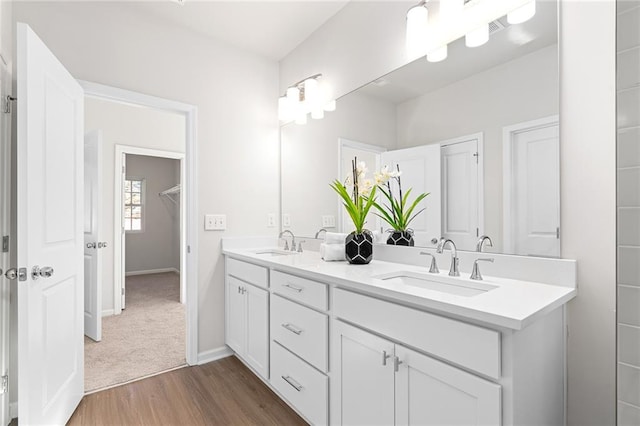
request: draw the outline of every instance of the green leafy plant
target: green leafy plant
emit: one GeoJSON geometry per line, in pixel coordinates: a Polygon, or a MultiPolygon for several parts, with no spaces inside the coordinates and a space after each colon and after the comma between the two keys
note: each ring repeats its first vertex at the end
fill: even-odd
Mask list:
{"type": "Polygon", "coordinates": [[[366,179],[365,175],[367,171],[365,162],[358,162],[355,157],[352,161],[352,173],[342,182],[336,178],[329,186],[335,190],[342,199],[344,207],[351,218],[356,229],[356,233],[363,233],[367,215],[371,207],[375,205],[376,187],[371,179],[366,179]],[[350,194],[349,187],[352,187],[350,194]]]}
{"type": "Polygon", "coordinates": [[[374,201],[373,204],[378,211],[377,215],[385,221],[396,231],[407,231],[409,223],[425,210],[425,207],[414,213],[414,211],[420,202],[427,197],[430,193],[423,193],[418,195],[413,202],[408,201],[412,190],[411,188],[403,194],[401,182],[401,172],[398,165],[396,171],[390,171],[388,166],[384,166],[375,176],[377,186],[386,199],[387,203],[382,205],[374,201]],[[396,180],[399,194],[397,198],[393,194],[391,183],[392,179],[396,180]]]}

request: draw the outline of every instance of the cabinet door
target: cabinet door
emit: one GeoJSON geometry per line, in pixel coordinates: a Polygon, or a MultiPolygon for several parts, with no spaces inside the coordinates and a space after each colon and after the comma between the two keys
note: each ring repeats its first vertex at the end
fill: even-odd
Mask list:
{"type": "Polygon", "coordinates": [[[393,343],[339,321],[334,321],[332,367],[336,371],[331,380],[331,403],[332,423],[338,425],[392,425],[394,421],[394,388],[393,343]]]}
{"type": "Polygon", "coordinates": [[[246,312],[246,350],[243,355],[245,360],[259,373],[268,380],[269,364],[269,328],[268,313],[269,297],[267,291],[248,284],[243,284],[244,292],[246,312]]]}
{"type": "Polygon", "coordinates": [[[245,298],[242,292],[242,288],[247,285],[231,276],[227,276],[226,283],[226,310],[225,314],[226,324],[226,337],[225,335],[226,344],[230,347],[237,353],[241,355],[245,352],[245,298]]]}
{"type": "Polygon", "coordinates": [[[396,425],[407,425],[412,424],[441,426],[446,425],[499,425],[501,421],[501,387],[498,385],[396,344],[395,354],[401,362],[396,375],[396,425]]]}

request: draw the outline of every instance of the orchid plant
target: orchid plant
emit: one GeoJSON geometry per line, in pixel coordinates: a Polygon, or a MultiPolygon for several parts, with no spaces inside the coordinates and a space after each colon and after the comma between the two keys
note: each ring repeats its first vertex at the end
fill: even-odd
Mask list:
{"type": "Polygon", "coordinates": [[[408,201],[412,190],[411,188],[403,194],[401,182],[401,172],[399,166],[396,166],[396,170],[390,170],[388,166],[384,166],[379,173],[375,173],[375,183],[385,197],[388,204],[381,205],[374,201],[373,205],[378,211],[377,215],[385,221],[396,231],[404,232],[408,230],[408,224],[426,209],[424,208],[414,213],[414,211],[420,202],[430,194],[424,193],[418,195],[413,202],[408,201]],[[391,182],[393,180],[397,182],[398,196],[397,199],[393,193],[391,182]]]}
{"type": "Polygon", "coordinates": [[[375,199],[377,187],[372,179],[366,178],[367,168],[365,162],[358,162],[355,157],[352,161],[352,170],[343,183],[337,179],[333,181],[330,185],[341,197],[345,208],[352,220],[356,229],[356,233],[363,233],[367,215],[371,207],[375,205],[375,199]]]}

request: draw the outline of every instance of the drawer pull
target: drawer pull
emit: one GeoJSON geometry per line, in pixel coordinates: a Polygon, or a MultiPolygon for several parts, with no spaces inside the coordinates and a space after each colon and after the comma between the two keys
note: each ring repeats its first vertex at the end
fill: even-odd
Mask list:
{"type": "Polygon", "coordinates": [[[295,380],[289,376],[281,376],[283,380],[287,382],[290,385],[297,391],[300,392],[303,390],[303,386],[300,384],[295,380]]]}
{"type": "Polygon", "coordinates": [[[289,323],[282,323],[281,326],[291,332],[297,335],[299,335],[301,334],[303,330],[296,327],[289,323]]]}
{"type": "Polygon", "coordinates": [[[398,356],[394,357],[394,368],[395,372],[398,372],[399,370],[399,365],[403,363],[403,361],[400,361],[398,357],[396,357],[398,356]]]}
{"type": "Polygon", "coordinates": [[[293,285],[289,283],[285,284],[283,286],[295,291],[299,293],[302,292],[302,291],[304,288],[293,285]]]}

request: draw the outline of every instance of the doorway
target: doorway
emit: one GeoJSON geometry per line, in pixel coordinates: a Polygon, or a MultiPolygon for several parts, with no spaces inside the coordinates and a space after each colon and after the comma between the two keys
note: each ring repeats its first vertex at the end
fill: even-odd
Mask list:
{"type": "Polygon", "coordinates": [[[105,367],[103,361],[118,358],[114,365],[120,370],[110,384],[103,376],[97,385],[88,386],[93,373],[87,370],[87,391],[122,383],[197,362],[195,339],[197,335],[195,293],[197,289],[193,245],[190,252],[187,243],[193,233],[193,204],[189,204],[195,180],[194,161],[190,155],[194,150],[195,107],[87,82],[80,82],[86,91],[87,131],[103,127],[104,178],[106,203],[104,211],[106,228],[99,239],[103,245],[104,267],[102,273],[104,284],[102,291],[104,302],[101,308],[105,332],[101,343],[87,342],[94,347],[101,347],[102,354],[96,358],[86,355],[86,368],[105,367]],[[137,328],[126,322],[127,318],[146,316],[153,324],[149,332],[138,329],[137,339],[131,331],[137,328]],[[124,329],[114,350],[109,350],[106,331],[117,326],[107,324],[108,320],[124,329]],[[91,119],[90,107],[103,114],[104,123],[91,119]],[[174,337],[162,327],[169,324],[180,330],[174,337]],[[167,341],[154,349],[154,331],[156,344],[163,334],[167,341]],[[123,347],[125,352],[117,356],[117,346],[123,347]],[[137,352],[140,366],[136,368],[134,356],[137,352]],[[167,140],[181,141],[179,145],[171,145],[167,140]],[[128,293],[127,284],[135,284],[128,293]],[[159,235],[167,227],[164,238],[159,235]],[[148,312],[142,313],[141,303],[148,312]],[[153,367],[154,359],[160,367],[153,367]],[[170,298],[174,303],[166,305],[170,298]]]}

